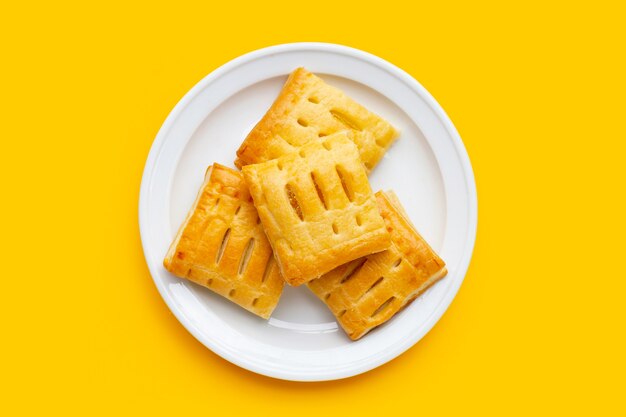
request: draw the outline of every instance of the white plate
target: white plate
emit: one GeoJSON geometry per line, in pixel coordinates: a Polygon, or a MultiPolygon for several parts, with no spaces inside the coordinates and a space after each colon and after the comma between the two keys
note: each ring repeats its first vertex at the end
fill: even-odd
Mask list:
{"type": "Polygon", "coordinates": [[[463,281],[473,249],[477,220],[476,192],[471,166],[460,137],[443,110],[422,86],[406,73],[382,59],[355,49],[331,44],[301,43],[275,46],[250,53],[231,61],[205,77],[176,105],[159,131],[148,156],[142,180],[139,209],[140,231],[147,264],[162,296],[179,321],[204,345],[227,360],[257,373],[288,380],[314,381],[344,378],[370,370],[396,357],[414,344],[428,332],[448,307],[463,281]],[[273,102],[288,74],[298,66],[304,66],[389,121],[401,131],[401,135],[371,175],[372,189],[394,189],[418,229],[448,265],[449,275],[387,323],[356,342],[349,341],[326,307],[304,287],[286,288],[279,304],[269,321],[262,320],[202,287],[170,275],[161,265],[168,246],[191,205],[207,167],[215,161],[232,166],[236,150],[245,136],[273,102]]]}

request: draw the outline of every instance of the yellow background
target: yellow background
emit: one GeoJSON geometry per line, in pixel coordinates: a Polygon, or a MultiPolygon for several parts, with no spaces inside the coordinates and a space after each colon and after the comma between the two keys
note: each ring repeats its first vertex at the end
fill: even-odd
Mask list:
{"type": "Polygon", "coordinates": [[[243,415],[315,416],[337,414],[386,416],[416,412],[425,415],[475,415],[585,413],[624,414],[626,302],[624,195],[626,174],[624,11],[604,2],[469,2],[462,4],[443,2],[345,2],[210,2],[99,2],[4,3],[0,8],[1,141],[0,158],[3,279],[0,307],[2,324],[0,414],[62,414],[243,415]],[[397,359],[367,374],[341,381],[306,384],[272,380],[235,367],[203,347],[177,322],[157,293],[143,259],[137,220],[138,191],[144,162],[159,127],[178,100],[206,74],[235,57],[261,47],[293,41],[322,41],[346,44],[378,55],[408,71],[434,95],[459,129],[473,164],[478,188],[479,223],[476,247],[468,275],[455,301],[436,327],[417,345],[397,359]]]}

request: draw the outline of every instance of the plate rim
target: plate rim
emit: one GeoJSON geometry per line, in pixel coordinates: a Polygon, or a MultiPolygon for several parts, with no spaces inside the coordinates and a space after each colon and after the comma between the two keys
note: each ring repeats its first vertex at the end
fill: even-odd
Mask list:
{"type": "Polygon", "coordinates": [[[397,357],[414,345],[428,333],[450,306],[465,278],[473,253],[477,233],[478,213],[477,193],[474,174],[464,143],[452,122],[441,106],[427,90],[414,78],[402,69],[375,55],[352,47],[333,43],[311,42],[300,42],[275,45],[248,52],[229,61],[210,72],[185,93],[169,113],[152,142],[142,175],[138,204],[139,229],[144,255],[151,277],[167,306],[184,328],[206,347],[224,359],[240,367],[259,374],[279,379],[297,381],[321,381],[341,379],[357,375],[373,369],[397,357]],[[343,368],[330,374],[305,374],[270,368],[262,368],[220,347],[193,326],[171,297],[163,282],[157,279],[157,275],[147,258],[147,199],[149,178],[152,174],[159,151],[172,125],[185,107],[209,84],[232,69],[261,57],[272,54],[303,51],[329,52],[346,55],[380,67],[396,76],[423,98],[439,118],[450,137],[460,162],[468,193],[468,232],[465,244],[468,249],[463,254],[459,263],[462,277],[446,293],[430,316],[429,321],[422,326],[420,331],[413,333],[394,349],[390,349],[370,362],[349,368],[343,368]]]}

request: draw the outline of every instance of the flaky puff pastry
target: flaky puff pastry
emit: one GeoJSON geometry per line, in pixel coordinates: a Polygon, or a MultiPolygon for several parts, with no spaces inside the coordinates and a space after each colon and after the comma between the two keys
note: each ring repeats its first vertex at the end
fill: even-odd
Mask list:
{"type": "Polygon", "coordinates": [[[346,132],[341,132],[317,141],[311,142],[301,147],[298,151],[264,163],[244,166],[243,173],[269,240],[282,275],[289,284],[296,286],[318,277],[338,266],[357,258],[386,249],[390,246],[390,238],[378,208],[357,149],[346,132]]]}
{"type": "Polygon", "coordinates": [[[360,156],[368,172],[377,164],[397,136],[397,131],[386,121],[346,96],[342,91],[327,84],[322,79],[302,68],[298,68],[290,75],[277,99],[259,123],[254,127],[238,150],[235,165],[241,168],[245,165],[264,162],[297,150],[306,143],[343,130],[349,130],[354,134],[350,136],[358,148],[360,156]]]}
{"type": "Polygon", "coordinates": [[[249,193],[241,173],[216,163],[206,171],[205,180],[194,204],[171,245],[163,264],[167,270],[179,277],[184,278],[206,287],[255,314],[267,320],[278,303],[284,283],[274,260],[271,247],[265,235],[249,193]]]}
{"type": "Polygon", "coordinates": [[[396,197],[392,192],[378,191],[376,195],[377,203],[388,230],[391,235],[392,244],[389,249],[348,263],[337,268],[320,278],[308,283],[308,287],[323,301],[327,304],[348,336],[355,341],[371,330],[387,321],[447,273],[445,264],[413,227],[396,197]]]}

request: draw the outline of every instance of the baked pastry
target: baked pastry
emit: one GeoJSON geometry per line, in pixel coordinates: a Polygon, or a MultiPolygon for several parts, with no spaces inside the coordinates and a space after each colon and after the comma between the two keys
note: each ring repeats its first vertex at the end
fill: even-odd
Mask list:
{"type": "Polygon", "coordinates": [[[255,314],[267,319],[277,305],[284,283],[272,255],[271,247],[266,237],[241,172],[239,172],[216,163],[207,170],[204,183],[193,206],[171,245],[164,261],[165,268],[177,276],[204,286],[255,314]]]}
{"type": "Polygon", "coordinates": [[[397,131],[385,120],[369,111],[344,94],[342,91],[327,84],[318,77],[303,68],[299,68],[291,73],[277,99],[258,124],[250,132],[237,152],[236,166],[240,168],[245,165],[264,162],[296,150],[304,144],[342,130],[349,130],[354,133],[351,138],[357,146],[362,160],[368,172],[374,167],[397,136],[397,131]]]}
{"type": "Polygon", "coordinates": [[[283,277],[289,284],[296,286],[318,277],[338,266],[357,258],[386,249],[390,246],[390,238],[380,214],[357,149],[344,131],[327,137],[322,141],[314,141],[302,146],[298,151],[264,163],[244,166],[243,173],[268,238],[274,250],[274,255],[283,277]]]}
{"type": "Polygon", "coordinates": [[[328,305],[342,327],[351,339],[357,340],[371,330],[385,322],[437,281],[445,276],[447,272],[445,264],[414,228],[393,193],[378,191],[376,195],[378,206],[387,228],[391,235],[392,244],[389,249],[348,263],[337,268],[318,279],[308,283],[308,287],[323,301],[328,305]]]}

